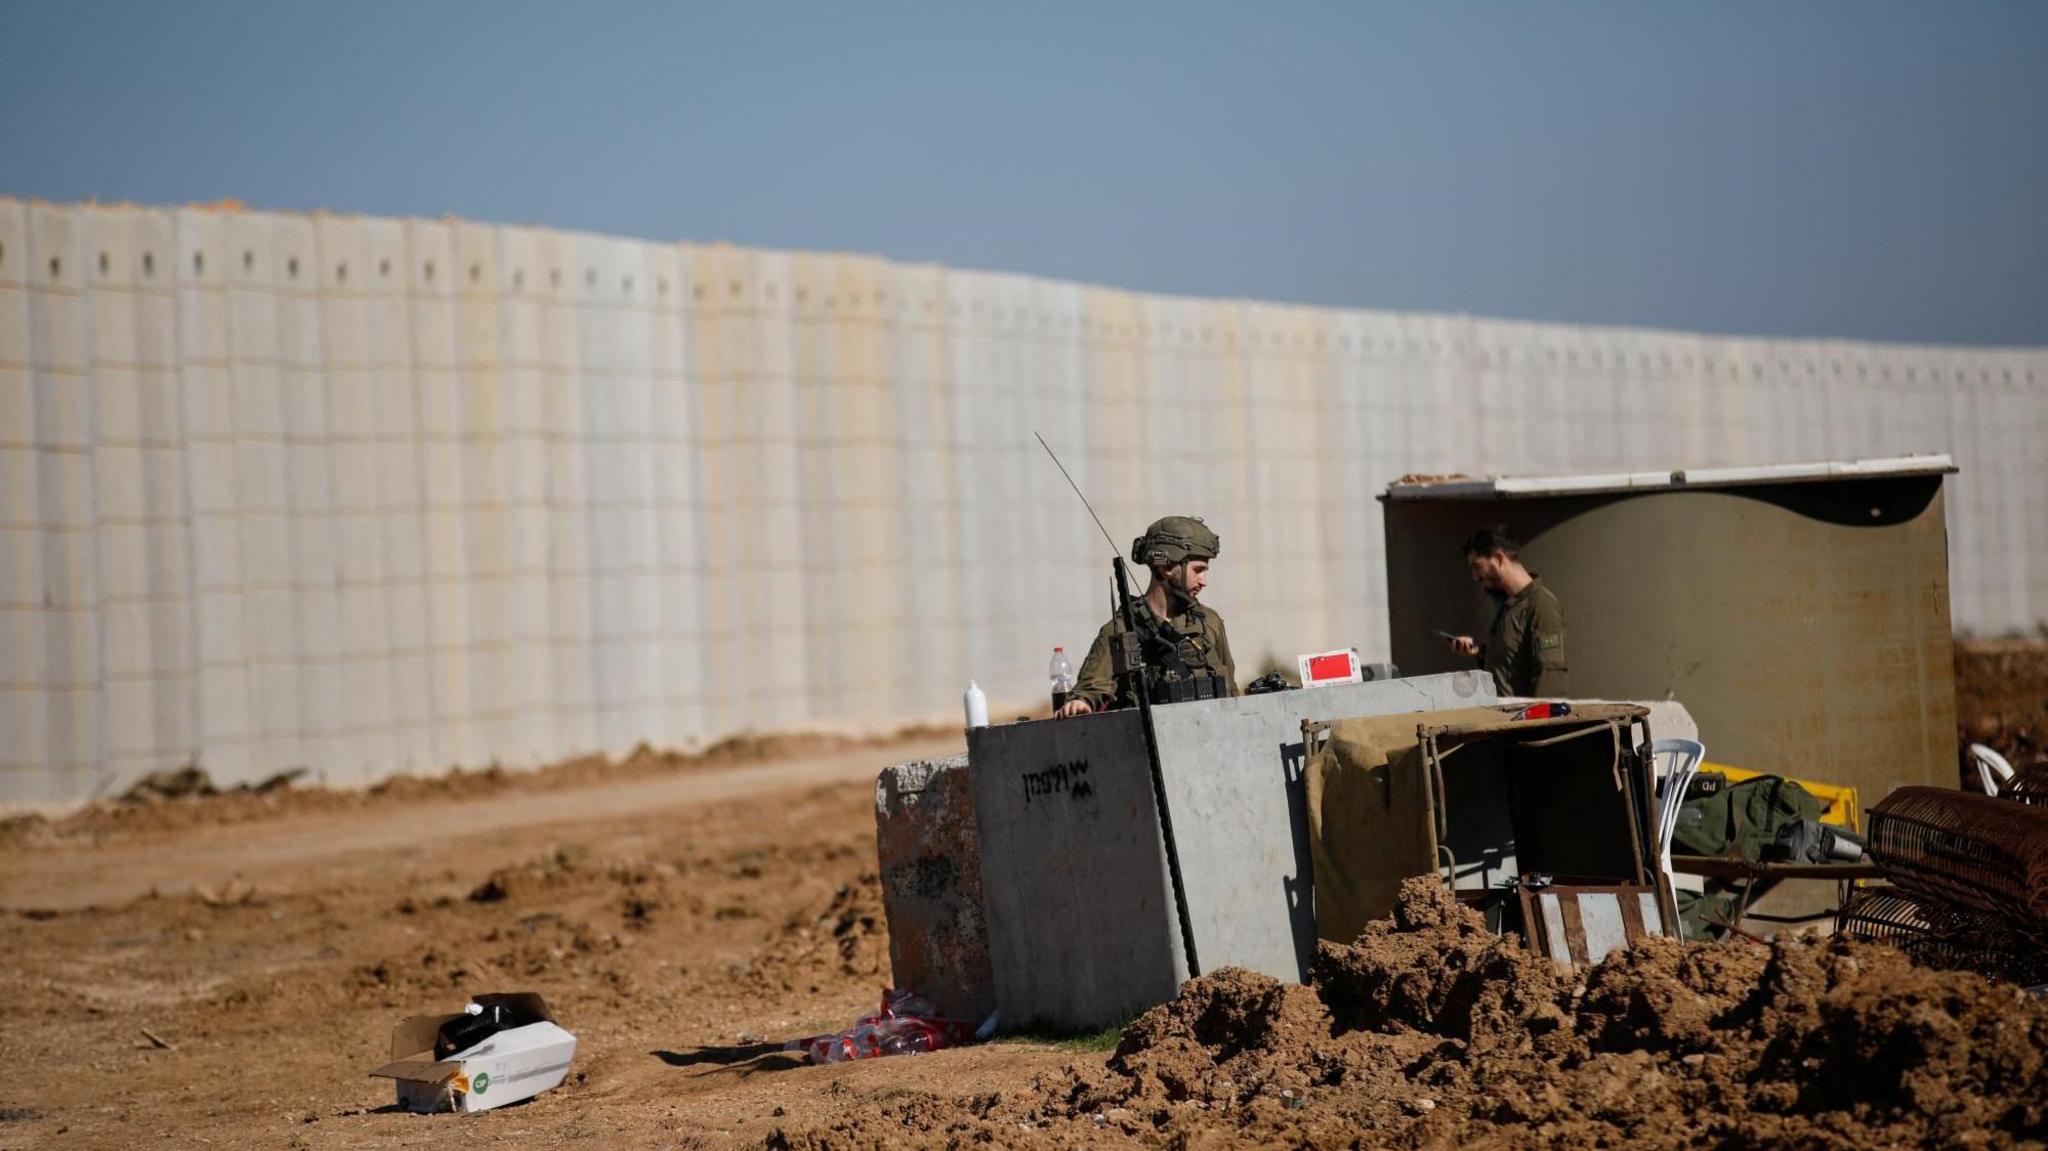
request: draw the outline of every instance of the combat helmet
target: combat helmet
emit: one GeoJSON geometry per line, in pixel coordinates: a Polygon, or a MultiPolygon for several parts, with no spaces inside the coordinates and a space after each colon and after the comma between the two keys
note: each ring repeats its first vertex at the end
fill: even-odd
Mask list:
{"type": "Polygon", "coordinates": [[[1130,558],[1135,563],[1147,566],[1173,567],[1189,559],[1213,560],[1220,551],[1220,539],[1199,517],[1169,516],[1153,522],[1143,535],[1133,541],[1130,558]]]}

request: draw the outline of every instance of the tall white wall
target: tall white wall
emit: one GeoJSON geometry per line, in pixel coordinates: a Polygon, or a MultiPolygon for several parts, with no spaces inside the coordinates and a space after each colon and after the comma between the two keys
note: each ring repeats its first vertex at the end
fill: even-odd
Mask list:
{"type": "Polygon", "coordinates": [[[0,802],[61,803],[118,790],[145,771],[196,762],[227,783],[304,765],[329,783],[490,761],[518,763],[811,724],[874,727],[951,714],[970,675],[1002,705],[1037,698],[1049,647],[1084,648],[1107,610],[1107,548],[1030,435],[1037,428],[1058,448],[1121,544],[1165,513],[1203,514],[1225,539],[1209,598],[1227,617],[1241,664],[1349,643],[1384,653],[1386,621],[1377,491],[1402,473],[1554,473],[1953,452],[1962,470],[1950,485],[1953,615],[1977,633],[2034,629],[2048,614],[2048,352],[1744,339],[1173,298],[845,256],[665,244],[458,222],[0,202],[0,802]]]}

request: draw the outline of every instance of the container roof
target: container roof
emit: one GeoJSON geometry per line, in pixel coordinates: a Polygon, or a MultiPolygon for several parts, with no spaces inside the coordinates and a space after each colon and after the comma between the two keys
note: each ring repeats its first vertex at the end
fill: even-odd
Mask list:
{"type": "Polygon", "coordinates": [[[1464,475],[1405,476],[1389,485],[1381,498],[1389,500],[1440,499],[1504,499],[1636,491],[1725,488],[1771,484],[1850,480],[1953,473],[1958,470],[1947,453],[1861,460],[1632,472],[1619,472],[1543,477],[1468,476],[1464,475]]]}

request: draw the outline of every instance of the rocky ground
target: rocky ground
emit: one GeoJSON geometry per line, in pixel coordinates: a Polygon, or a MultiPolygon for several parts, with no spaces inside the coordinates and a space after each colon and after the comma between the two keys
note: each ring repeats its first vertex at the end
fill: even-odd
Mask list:
{"type": "MultiPolygon", "coordinates": [[[[1422,885],[1355,943],[1323,946],[1313,983],[1296,987],[1235,970],[1212,973],[1126,1029],[1112,1051],[1035,1040],[833,1067],[806,1067],[781,1041],[842,1026],[872,1008],[889,976],[875,870],[871,780],[884,763],[957,751],[957,737],[928,735],[885,745],[745,742],[694,759],[644,752],[618,764],[589,759],[527,777],[481,773],[347,794],[289,788],[112,803],[64,820],[20,819],[0,827],[0,969],[10,986],[0,1036],[0,1149],[153,1144],[225,1147],[873,1147],[877,1146],[1738,1147],[2048,1146],[2048,1003],[1969,975],[1927,971],[1882,948],[1826,943],[1646,945],[1578,980],[1499,941],[1422,885]],[[385,1059],[390,1023],[406,1014],[452,1010],[475,991],[539,989],[582,1042],[569,1084],[527,1103],[473,1117],[405,1115],[365,1072],[385,1059]]],[[[2010,644],[1967,648],[1958,659],[1963,734],[1999,744],[2021,762],[2048,747],[2048,647],[2010,644]]]]}

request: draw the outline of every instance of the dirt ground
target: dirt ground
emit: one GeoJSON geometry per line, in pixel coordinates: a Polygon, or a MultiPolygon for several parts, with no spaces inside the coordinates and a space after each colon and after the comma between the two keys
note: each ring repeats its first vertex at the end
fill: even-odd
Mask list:
{"type": "MultiPolygon", "coordinates": [[[[1562,978],[1421,889],[1353,945],[1324,947],[1312,986],[1288,986],[1235,970],[1213,973],[1126,1030],[1115,1052],[1016,1040],[912,1058],[810,1068],[781,1041],[841,1027],[873,1008],[889,974],[873,854],[872,777],[885,763],[958,751],[958,736],[925,734],[886,744],[748,741],[689,758],[642,752],[620,764],[588,759],[525,777],[482,773],[348,794],[284,789],[107,805],[63,820],[21,819],[0,826],[0,968],[11,988],[0,1032],[0,1149],[161,1144],[218,1147],[861,1147],[894,1146],[1733,1147],[2048,1146],[2048,1002],[1969,975],[1924,971],[1880,947],[1806,944],[1644,947],[1580,980],[1562,978]],[[569,1084],[530,1102],[472,1117],[397,1113],[389,1085],[364,1074],[386,1058],[390,1023],[407,1014],[453,1010],[472,992],[539,989],[581,1043],[569,1084]]],[[[1958,654],[1963,734],[2035,756],[2048,740],[2048,646],[1987,645],[1958,654]]]]}
{"type": "MultiPolygon", "coordinates": [[[[1956,664],[1957,712],[1962,745],[1981,741],[2002,753],[2015,768],[2048,757],[2048,642],[2011,640],[1958,644],[1956,664]]],[[[1973,769],[1966,786],[1977,785],[1973,769]]]]}

